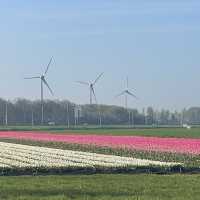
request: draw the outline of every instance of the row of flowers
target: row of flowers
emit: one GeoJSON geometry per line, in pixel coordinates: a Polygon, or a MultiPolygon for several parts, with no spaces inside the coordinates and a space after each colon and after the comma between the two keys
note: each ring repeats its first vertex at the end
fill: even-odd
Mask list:
{"type": "Polygon", "coordinates": [[[115,167],[138,166],[147,166],[152,165],[167,166],[176,165],[180,163],[174,163],[155,161],[148,160],[117,156],[100,154],[86,152],[66,150],[57,149],[25,145],[0,142],[0,167],[8,167],[8,166],[12,168],[17,167],[81,167],[83,168],[99,166],[106,167],[115,167]]]}
{"type": "Polygon", "coordinates": [[[1,132],[0,138],[10,138],[30,140],[39,141],[45,141],[62,142],[74,144],[82,144],[93,145],[101,147],[120,148],[124,148],[133,150],[152,151],[163,152],[167,152],[183,154],[200,155],[200,139],[182,138],[162,138],[156,137],[122,136],[117,136],[95,135],[63,135],[43,133],[28,132],[14,132],[1,132]]]}

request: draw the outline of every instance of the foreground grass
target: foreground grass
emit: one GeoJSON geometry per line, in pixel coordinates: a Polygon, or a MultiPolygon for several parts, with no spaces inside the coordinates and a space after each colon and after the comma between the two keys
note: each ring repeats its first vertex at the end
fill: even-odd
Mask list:
{"type": "Polygon", "coordinates": [[[82,200],[134,200],[138,199],[143,200],[199,200],[200,192],[200,175],[172,175],[168,176],[154,175],[106,175],[104,174],[100,175],[73,175],[65,176],[21,177],[0,177],[0,200],[20,200],[24,199],[33,200],[37,199],[60,200],[67,200],[69,199],[82,200]]]}

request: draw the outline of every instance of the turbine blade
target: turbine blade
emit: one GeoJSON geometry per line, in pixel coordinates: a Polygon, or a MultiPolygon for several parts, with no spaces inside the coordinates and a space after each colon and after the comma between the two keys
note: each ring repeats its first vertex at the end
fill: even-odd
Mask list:
{"type": "Polygon", "coordinates": [[[127,94],[137,99],[138,99],[138,97],[134,95],[134,94],[129,91],[126,91],[127,94]]]}
{"type": "Polygon", "coordinates": [[[94,86],[97,82],[101,77],[104,73],[101,73],[96,79],[93,84],[94,86]]]}
{"type": "Polygon", "coordinates": [[[125,91],[124,91],[119,94],[115,96],[116,98],[125,94],[127,92],[125,91]]]}
{"type": "Polygon", "coordinates": [[[42,79],[42,80],[47,87],[51,93],[53,96],[54,94],[52,90],[49,85],[45,79],[42,79]]]}
{"type": "Polygon", "coordinates": [[[96,104],[98,104],[97,101],[96,95],[93,87],[91,87],[92,92],[94,96],[96,104]]]}
{"type": "Polygon", "coordinates": [[[81,81],[75,81],[80,84],[89,85],[89,83],[81,81]]]}
{"type": "Polygon", "coordinates": [[[45,72],[44,75],[46,75],[49,69],[49,67],[52,61],[53,57],[52,56],[48,64],[45,72]]]}
{"type": "Polygon", "coordinates": [[[42,77],[37,76],[35,77],[26,77],[23,79],[37,79],[42,77]]]}

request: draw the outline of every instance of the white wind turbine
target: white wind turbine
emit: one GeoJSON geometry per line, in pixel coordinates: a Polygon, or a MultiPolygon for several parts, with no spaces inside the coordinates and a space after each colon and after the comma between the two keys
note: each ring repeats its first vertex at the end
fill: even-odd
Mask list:
{"type": "Polygon", "coordinates": [[[43,88],[43,84],[45,84],[48,89],[53,96],[54,94],[48,83],[46,79],[46,76],[48,72],[50,65],[52,61],[53,57],[52,57],[49,62],[43,75],[42,73],[40,76],[28,77],[24,78],[27,79],[40,79],[41,83],[41,124],[45,123],[44,122],[44,95],[43,88]]]}
{"type": "MultiPolygon", "coordinates": [[[[90,99],[89,98],[90,104],[91,106],[93,102],[93,96],[95,100],[96,105],[97,103],[98,105],[97,98],[95,92],[94,85],[95,87],[95,85],[102,76],[103,74],[102,72],[95,80],[94,82],[88,82],[78,81],[76,82],[84,85],[85,85],[89,87],[90,99]]],[[[99,111],[99,125],[102,126],[102,120],[100,107],[98,107],[99,111]]]]}
{"type": "Polygon", "coordinates": [[[95,80],[94,82],[90,82],[78,81],[76,82],[84,85],[85,85],[89,87],[90,98],[89,102],[90,100],[90,106],[93,102],[93,96],[95,100],[96,105],[97,104],[97,100],[94,87],[95,85],[101,77],[103,74],[102,72],[95,80]]]}
{"type": "Polygon", "coordinates": [[[130,96],[136,99],[138,99],[137,96],[135,96],[131,91],[130,93],[129,86],[129,81],[127,76],[126,81],[126,85],[125,90],[124,90],[118,95],[115,97],[124,96],[125,96],[125,107],[127,110],[128,106],[128,96],[130,96]]]}
{"type": "MultiPolygon", "coordinates": [[[[128,112],[128,96],[130,96],[136,99],[138,99],[137,96],[134,95],[129,89],[129,81],[127,76],[126,81],[126,83],[125,90],[124,90],[118,95],[115,97],[124,96],[125,96],[125,107],[128,112]]],[[[129,109],[129,123],[131,126],[131,113],[129,109]]],[[[133,119],[133,112],[132,114],[132,121],[133,119]]]]}

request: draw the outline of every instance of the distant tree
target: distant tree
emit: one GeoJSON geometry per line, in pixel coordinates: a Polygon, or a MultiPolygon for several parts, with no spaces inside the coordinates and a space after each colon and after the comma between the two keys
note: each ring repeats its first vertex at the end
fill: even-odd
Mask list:
{"type": "Polygon", "coordinates": [[[148,107],[147,110],[147,114],[146,118],[147,122],[148,125],[152,125],[154,122],[154,111],[152,107],[148,107]]]}

